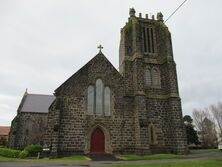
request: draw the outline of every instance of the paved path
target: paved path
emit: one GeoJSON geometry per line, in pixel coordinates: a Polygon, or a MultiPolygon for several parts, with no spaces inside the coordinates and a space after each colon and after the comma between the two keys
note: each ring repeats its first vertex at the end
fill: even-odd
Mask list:
{"type": "Polygon", "coordinates": [[[196,160],[207,159],[211,159],[218,158],[222,157],[222,152],[211,152],[207,153],[203,153],[193,154],[185,156],[181,156],[180,158],[169,159],[155,160],[149,160],[129,161],[83,161],[75,162],[77,161],[70,162],[72,161],[54,162],[0,162],[0,167],[96,167],[103,166],[106,164],[134,164],[153,163],[159,163],[176,162],[191,161],[196,160]]]}

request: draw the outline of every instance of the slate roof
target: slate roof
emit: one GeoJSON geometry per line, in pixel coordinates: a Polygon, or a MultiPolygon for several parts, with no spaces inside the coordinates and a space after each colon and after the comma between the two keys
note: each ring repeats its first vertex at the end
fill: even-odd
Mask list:
{"type": "Polygon", "coordinates": [[[0,126],[0,136],[8,136],[10,129],[10,127],[8,126],[0,126]]]}
{"type": "Polygon", "coordinates": [[[51,95],[47,95],[33,94],[27,94],[25,97],[24,101],[20,110],[20,112],[24,112],[39,113],[48,113],[48,109],[52,103],[55,99],[55,96],[51,95]]]}

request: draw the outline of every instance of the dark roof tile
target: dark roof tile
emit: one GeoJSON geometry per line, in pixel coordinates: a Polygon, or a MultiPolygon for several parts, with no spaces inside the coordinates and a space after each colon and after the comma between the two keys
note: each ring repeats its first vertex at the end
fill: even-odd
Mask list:
{"type": "Polygon", "coordinates": [[[24,101],[23,105],[20,111],[20,112],[24,112],[41,113],[48,113],[48,109],[52,103],[55,99],[55,96],[51,95],[47,95],[33,94],[27,94],[24,101]]]}

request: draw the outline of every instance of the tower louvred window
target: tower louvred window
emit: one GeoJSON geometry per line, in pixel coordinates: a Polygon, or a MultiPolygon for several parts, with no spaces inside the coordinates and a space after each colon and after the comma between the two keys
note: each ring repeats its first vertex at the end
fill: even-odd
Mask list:
{"type": "Polygon", "coordinates": [[[143,36],[143,51],[146,53],[153,53],[157,52],[155,50],[155,40],[154,36],[155,36],[154,32],[154,28],[152,27],[144,27],[142,28],[143,36]]]}

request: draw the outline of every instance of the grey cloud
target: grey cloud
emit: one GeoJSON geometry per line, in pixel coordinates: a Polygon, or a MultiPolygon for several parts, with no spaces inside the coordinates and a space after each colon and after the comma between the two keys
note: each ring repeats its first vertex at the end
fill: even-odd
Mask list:
{"type": "MultiPolygon", "coordinates": [[[[116,68],[118,68],[118,52],[120,33],[120,28],[124,25],[127,20],[129,7],[135,7],[137,12],[152,14],[162,11],[165,19],[180,5],[181,1],[161,0],[125,0],[119,1],[115,0],[111,1],[97,0],[93,1],[85,0],[77,1],[69,0],[65,1],[55,0],[45,0],[31,1],[27,0],[15,1],[6,1],[0,1],[0,64],[0,124],[5,125],[9,125],[14,115],[15,116],[18,105],[26,87],[28,87],[31,93],[52,94],[56,88],[94,56],[98,53],[97,45],[102,44],[104,48],[103,52],[116,68]]],[[[166,23],[172,34],[175,61],[177,65],[178,79],[184,114],[191,114],[193,108],[199,108],[204,107],[222,100],[222,80],[221,75],[222,47],[222,35],[220,31],[222,28],[221,16],[222,12],[220,8],[222,4],[221,0],[207,1],[195,0],[197,1],[189,1],[166,23]]]]}

